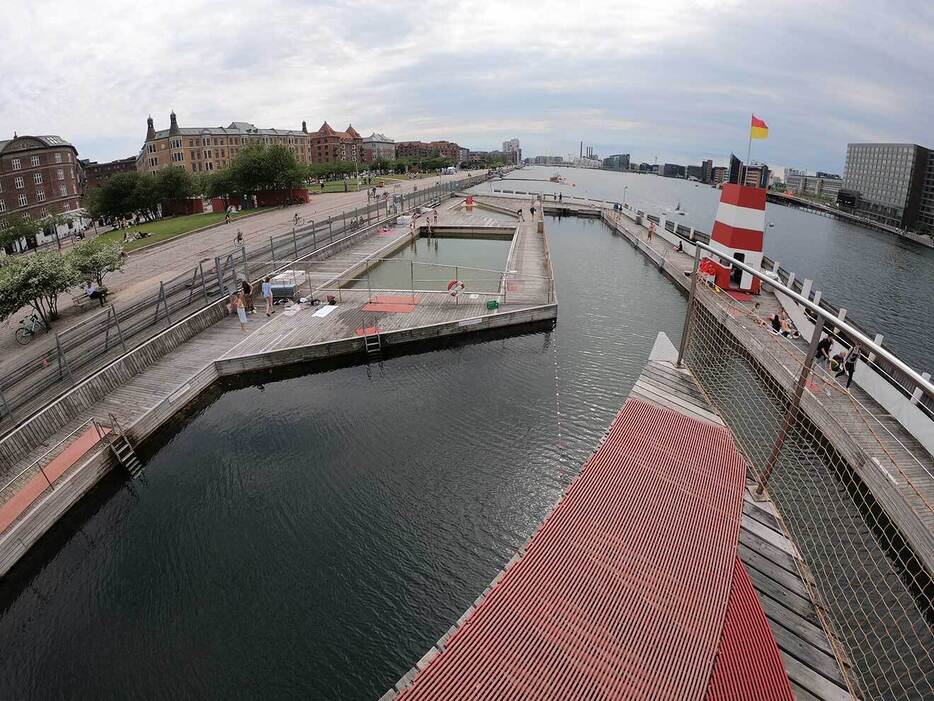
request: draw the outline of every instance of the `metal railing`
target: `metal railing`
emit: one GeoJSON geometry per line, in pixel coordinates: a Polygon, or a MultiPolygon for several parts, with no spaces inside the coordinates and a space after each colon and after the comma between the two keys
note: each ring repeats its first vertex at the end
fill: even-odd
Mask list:
{"type": "Polygon", "coordinates": [[[829,631],[851,692],[862,698],[931,698],[934,693],[934,607],[934,585],[922,557],[908,542],[919,535],[905,515],[917,508],[921,524],[934,513],[929,494],[932,481],[927,459],[918,459],[904,446],[887,447],[884,424],[863,407],[824,370],[815,366],[816,345],[825,329],[835,329],[902,372],[927,393],[933,389],[929,381],[861,331],[788,286],[706,244],[698,242],[685,325],[678,358],[689,366],[713,405],[725,419],[749,465],[749,476],[760,493],[767,488],[807,568],[805,579],[824,627],[829,631]],[[734,315],[714,311],[732,303],[712,285],[700,284],[699,262],[704,255],[749,272],[811,312],[815,324],[806,353],[778,336],[775,344],[744,343],[732,325],[757,327],[747,314],[734,315]],[[838,450],[828,436],[855,432],[880,445],[878,470],[893,483],[867,484],[873,465],[855,464],[838,450]],[[817,413],[801,410],[805,400],[817,413]]]}
{"type": "MultiPolygon", "coordinates": [[[[147,295],[127,304],[111,304],[95,315],[54,334],[55,344],[38,351],[26,347],[0,378],[0,431],[6,433],[43,406],[96,371],[170,326],[179,319],[190,315],[229,294],[245,278],[252,280],[286,267],[290,261],[321,251],[402,212],[449,195],[459,189],[473,186],[489,176],[479,175],[460,181],[442,182],[410,193],[396,194],[326,218],[286,228],[271,226],[268,244],[233,247],[221,255],[199,261],[186,271],[161,282],[147,295]]],[[[6,466],[0,465],[1,476],[6,466]]]]}

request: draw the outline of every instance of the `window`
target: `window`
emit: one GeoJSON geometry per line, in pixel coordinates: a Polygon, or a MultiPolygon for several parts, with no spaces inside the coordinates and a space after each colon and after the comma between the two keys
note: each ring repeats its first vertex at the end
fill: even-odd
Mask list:
{"type": "Polygon", "coordinates": [[[158,159],[156,158],[148,158],[150,167],[156,167],[158,164],[158,159]]]}
{"type": "Polygon", "coordinates": [[[63,197],[67,196],[67,187],[64,183],[59,186],[59,191],[61,196],[63,197]]]}
{"type": "Polygon", "coordinates": [[[196,152],[194,151],[190,151],[190,160],[194,161],[196,158],[196,152]]]}
{"type": "Polygon", "coordinates": [[[147,144],[146,148],[148,153],[155,153],[156,149],[155,144],[147,144]]]}
{"type": "Polygon", "coordinates": [[[45,193],[43,188],[38,188],[37,187],[36,192],[37,202],[41,202],[45,201],[45,193]]]}
{"type": "Polygon", "coordinates": [[[22,189],[24,186],[24,181],[22,177],[21,176],[17,176],[14,180],[14,185],[16,189],[22,189]]]}
{"type": "MultiPolygon", "coordinates": [[[[66,211],[70,211],[71,207],[70,208],[70,203],[66,202],[63,206],[63,210],[66,211]]],[[[69,228],[71,228],[71,222],[69,222],[69,228]]]]}
{"type": "Polygon", "coordinates": [[[55,163],[62,163],[62,155],[59,151],[54,154],[55,159],[55,163]]]}
{"type": "Polygon", "coordinates": [[[43,181],[41,173],[34,173],[34,184],[40,185],[43,181]]]}
{"type": "Polygon", "coordinates": [[[64,180],[64,173],[63,169],[58,169],[57,172],[57,179],[60,180],[64,180]]]}
{"type": "Polygon", "coordinates": [[[14,170],[20,170],[21,168],[21,160],[17,158],[18,159],[12,159],[11,164],[11,168],[14,170]]]}
{"type": "Polygon", "coordinates": [[[40,159],[38,155],[35,155],[31,157],[31,166],[35,167],[40,165],[40,159]]]}
{"type": "Polygon", "coordinates": [[[4,200],[0,199],[0,212],[2,212],[6,211],[6,205],[4,200]]]}
{"type": "Polygon", "coordinates": [[[28,200],[27,195],[23,194],[18,196],[18,203],[20,207],[24,207],[28,205],[28,200]]]}

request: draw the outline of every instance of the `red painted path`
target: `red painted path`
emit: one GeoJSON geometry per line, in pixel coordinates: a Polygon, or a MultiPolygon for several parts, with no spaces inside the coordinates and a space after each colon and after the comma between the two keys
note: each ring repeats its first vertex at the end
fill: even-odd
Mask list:
{"type": "Polygon", "coordinates": [[[631,397],[615,419],[605,440],[527,545],[524,555],[514,563],[398,698],[407,701],[427,699],[727,699],[731,698],[792,699],[791,691],[764,614],[737,555],[745,466],[727,430],[631,397]]]}

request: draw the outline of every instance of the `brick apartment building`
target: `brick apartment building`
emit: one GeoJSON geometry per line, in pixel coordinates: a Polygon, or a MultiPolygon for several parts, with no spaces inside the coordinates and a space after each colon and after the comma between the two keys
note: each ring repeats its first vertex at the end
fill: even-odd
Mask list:
{"type": "MultiPolygon", "coordinates": [[[[83,225],[82,210],[80,205],[82,172],[75,147],[59,136],[53,135],[17,136],[8,140],[0,140],[0,227],[4,218],[13,214],[21,214],[38,220],[49,214],[65,214],[69,222],[59,228],[59,236],[66,235],[69,229],[83,225]]],[[[22,250],[54,241],[56,232],[50,230],[34,239],[21,241],[11,249],[22,250]]]]}
{"type": "Polygon", "coordinates": [[[396,158],[424,158],[438,156],[449,160],[453,163],[459,163],[461,150],[458,144],[448,141],[441,140],[428,142],[416,141],[404,141],[396,143],[396,158]]]}
{"type": "Polygon", "coordinates": [[[81,160],[80,162],[83,169],[86,189],[98,187],[109,178],[115,174],[127,172],[136,172],[137,157],[132,156],[127,158],[102,163],[86,160],[81,160]]]}
{"type": "Polygon", "coordinates": [[[364,137],[362,141],[362,147],[363,161],[367,163],[371,163],[377,160],[393,161],[396,156],[396,142],[381,133],[373,133],[368,137],[364,137]]]}
{"type": "Polygon", "coordinates": [[[281,145],[291,149],[300,163],[312,163],[311,144],[312,135],[307,132],[307,124],[303,121],[301,130],[261,129],[248,122],[235,121],[226,127],[180,127],[173,111],[170,115],[170,128],[165,130],[155,130],[152,117],[148,117],[146,139],[139,155],[136,159],[136,167],[139,172],[150,173],[172,165],[182,166],[192,173],[209,172],[225,168],[241,150],[254,145],[281,145]]]}
{"type": "Polygon", "coordinates": [[[345,131],[336,131],[325,121],[318,131],[309,134],[309,145],[310,163],[331,163],[339,161],[345,161],[358,163],[363,161],[363,138],[350,124],[345,131]]]}

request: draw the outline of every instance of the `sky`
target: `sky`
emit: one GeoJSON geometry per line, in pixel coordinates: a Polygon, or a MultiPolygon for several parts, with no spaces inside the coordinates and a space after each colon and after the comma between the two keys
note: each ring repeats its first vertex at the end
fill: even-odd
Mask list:
{"type": "Polygon", "coordinates": [[[577,154],[581,139],[599,154],[630,153],[635,161],[697,163],[706,157],[725,164],[732,150],[745,159],[750,114],[754,113],[770,125],[769,139],[753,142],[753,160],[811,170],[842,171],[848,141],[898,141],[934,145],[934,3],[875,0],[758,2],[658,0],[587,2],[453,0],[408,2],[356,0],[330,2],[202,0],[148,2],[36,0],[6,4],[0,30],[0,140],[18,134],[58,134],[75,144],[81,157],[102,161],[138,154],[144,140],[147,116],[166,129],[173,109],[181,127],[224,126],[237,119],[264,127],[317,129],[324,120],[339,130],[351,123],[364,136],[376,131],[395,139],[447,139],[476,150],[498,149],[506,138],[520,138],[524,156],[577,154]]]}

